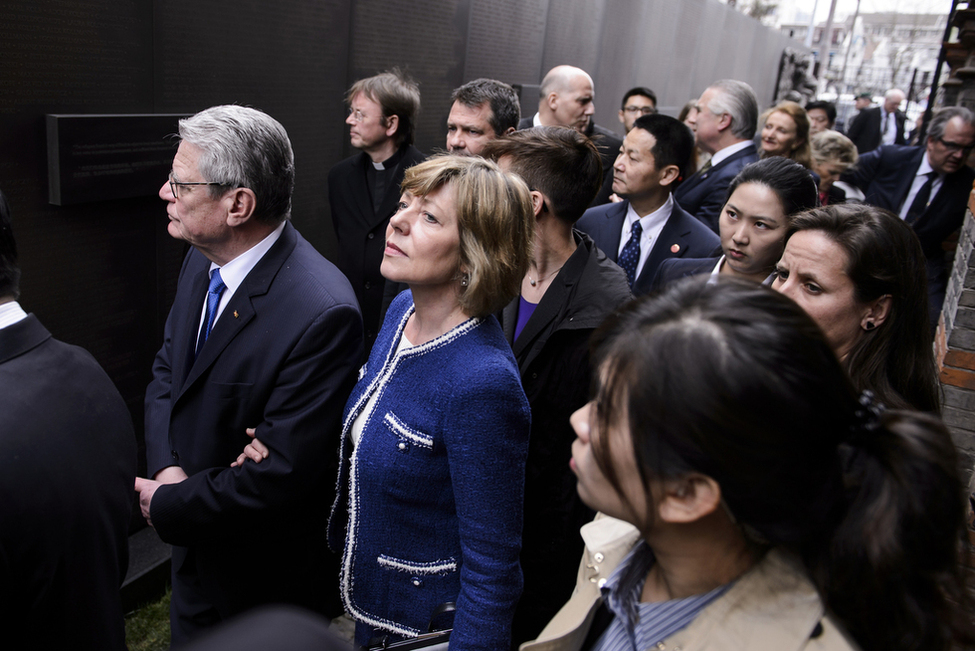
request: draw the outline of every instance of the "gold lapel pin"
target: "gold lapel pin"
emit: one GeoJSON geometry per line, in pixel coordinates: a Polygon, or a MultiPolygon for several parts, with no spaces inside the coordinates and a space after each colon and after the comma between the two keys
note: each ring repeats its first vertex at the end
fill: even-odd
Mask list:
{"type": "Polygon", "coordinates": [[[234,319],[239,318],[239,314],[238,311],[235,310],[233,313],[234,319]]]}

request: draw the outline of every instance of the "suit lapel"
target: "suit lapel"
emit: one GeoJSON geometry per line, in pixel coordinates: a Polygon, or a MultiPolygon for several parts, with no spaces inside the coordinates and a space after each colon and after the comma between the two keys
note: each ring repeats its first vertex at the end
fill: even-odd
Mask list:
{"type": "Polygon", "coordinates": [[[609,248],[602,250],[612,262],[617,262],[622,234],[622,228],[629,205],[629,201],[623,201],[613,205],[607,211],[603,225],[605,229],[603,240],[609,248]]]}
{"type": "MultiPolygon", "coordinates": [[[[177,399],[186,392],[219,357],[222,352],[255,317],[257,311],[253,304],[253,298],[267,293],[275,277],[296,246],[297,234],[289,222],[278,240],[247,275],[215,323],[206,344],[190,367],[184,385],[178,390],[177,399]]],[[[198,318],[203,305],[199,305],[196,313],[198,318]]]]}
{"type": "Polygon", "coordinates": [[[189,308],[182,318],[181,333],[173,332],[173,378],[174,388],[176,392],[180,390],[194,362],[195,352],[200,326],[200,319],[206,298],[209,281],[209,263],[205,263],[204,269],[193,277],[189,291],[189,308]]]}
{"type": "Polygon", "coordinates": [[[649,292],[656,271],[665,259],[679,257],[687,245],[685,241],[687,232],[680,227],[677,213],[679,209],[675,202],[671,213],[655,242],[640,274],[634,283],[633,294],[636,295],[649,292]],[[676,246],[677,250],[672,249],[676,246]]]}

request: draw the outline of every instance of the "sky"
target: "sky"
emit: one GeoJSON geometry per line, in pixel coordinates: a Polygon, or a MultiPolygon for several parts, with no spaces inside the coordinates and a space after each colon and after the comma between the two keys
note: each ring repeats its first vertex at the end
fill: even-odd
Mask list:
{"type": "MultiPolygon", "coordinates": [[[[877,13],[894,11],[902,13],[931,13],[948,14],[951,10],[952,4],[951,0],[860,0],[860,13],[877,13]]],[[[815,3],[816,9],[816,22],[825,22],[828,16],[831,0],[795,0],[795,6],[800,10],[810,13],[815,3]]],[[[837,0],[836,12],[834,20],[842,20],[847,16],[853,14],[856,9],[856,0],[837,0]]]]}

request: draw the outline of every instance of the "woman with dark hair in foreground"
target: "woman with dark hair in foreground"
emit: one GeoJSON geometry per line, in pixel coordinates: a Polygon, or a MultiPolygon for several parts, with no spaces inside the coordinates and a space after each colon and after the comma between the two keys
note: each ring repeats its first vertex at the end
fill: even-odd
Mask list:
{"type": "Polygon", "coordinates": [[[785,250],[775,272],[773,287],[798,302],[822,329],[827,340],[847,370],[857,390],[871,390],[886,406],[940,413],[940,397],[929,326],[925,258],[918,239],[905,221],[882,209],[864,204],[839,204],[805,212],[793,219],[787,233],[785,250]]]}
{"type": "Polygon", "coordinates": [[[953,444],[939,419],[914,412],[886,410],[868,395],[856,393],[820,330],[795,303],[759,285],[732,280],[710,285],[696,278],[676,284],[661,296],[634,301],[594,336],[595,398],[572,416],[577,435],[572,460],[582,498],[604,515],[582,529],[587,547],[574,596],[528,649],[878,649],[947,649],[963,624],[961,604],[965,599],[957,556],[964,528],[964,504],[953,444]]]}

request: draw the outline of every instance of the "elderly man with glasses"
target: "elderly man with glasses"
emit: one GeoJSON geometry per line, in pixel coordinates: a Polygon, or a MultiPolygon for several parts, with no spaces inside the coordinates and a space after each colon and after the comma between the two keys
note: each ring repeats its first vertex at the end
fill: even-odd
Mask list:
{"type": "Polygon", "coordinates": [[[884,145],[861,156],[856,166],[841,177],[845,181],[860,188],[865,194],[865,202],[894,212],[911,225],[921,243],[927,262],[931,321],[936,324],[941,309],[947,282],[947,273],[942,243],[962,224],[975,173],[966,163],[975,144],[975,114],[963,107],[948,107],[936,111],[929,127],[925,146],[884,145]]]}

